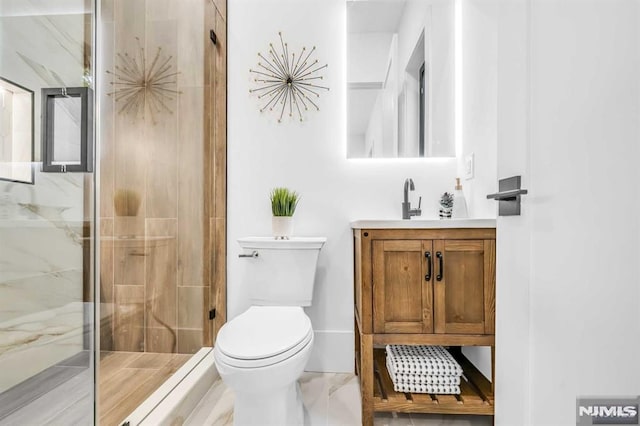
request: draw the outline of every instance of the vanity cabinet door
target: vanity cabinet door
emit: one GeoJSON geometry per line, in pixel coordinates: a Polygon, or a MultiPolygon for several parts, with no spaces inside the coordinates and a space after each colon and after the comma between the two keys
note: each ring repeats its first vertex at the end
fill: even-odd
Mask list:
{"type": "Polygon", "coordinates": [[[434,244],[434,302],[435,310],[434,323],[435,333],[460,334],[494,334],[495,300],[495,240],[436,240],[434,244]]]}
{"type": "Polygon", "coordinates": [[[373,263],[372,267],[373,277],[373,317],[374,333],[433,333],[433,293],[432,286],[433,266],[428,262],[433,252],[433,242],[416,240],[374,240],[372,250],[373,263]]]}

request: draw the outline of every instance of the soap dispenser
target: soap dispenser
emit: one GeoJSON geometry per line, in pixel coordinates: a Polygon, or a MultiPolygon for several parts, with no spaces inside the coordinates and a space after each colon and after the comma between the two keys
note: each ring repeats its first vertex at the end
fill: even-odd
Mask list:
{"type": "Polygon", "coordinates": [[[466,200],[463,192],[461,183],[460,182],[460,178],[456,178],[456,183],[454,195],[454,200],[452,214],[452,218],[456,219],[468,217],[468,212],[466,200]]]}

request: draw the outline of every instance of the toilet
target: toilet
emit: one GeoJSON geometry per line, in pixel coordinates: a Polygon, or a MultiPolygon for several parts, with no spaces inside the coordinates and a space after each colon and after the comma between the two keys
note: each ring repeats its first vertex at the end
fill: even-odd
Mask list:
{"type": "Polygon", "coordinates": [[[304,420],[303,405],[297,380],[303,372],[310,355],[314,339],[311,322],[302,308],[311,305],[318,255],[327,238],[293,238],[286,240],[277,240],[271,237],[250,237],[238,239],[248,278],[251,307],[225,324],[219,331],[214,348],[215,363],[222,380],[235,393],[234,412],[234,424],[239,426],[250,425],[302,425],[304,420]]]}

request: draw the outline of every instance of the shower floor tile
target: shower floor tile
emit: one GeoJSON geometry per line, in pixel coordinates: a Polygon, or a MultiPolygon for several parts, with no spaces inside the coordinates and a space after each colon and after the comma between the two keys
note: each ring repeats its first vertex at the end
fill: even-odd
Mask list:
{"type": "Polygon", "coordinates": [[[100,366],[100,425],[105,426],[117,425],[136,408],[187,361],[193,355],[187,354],[174,354],[127,352],[102,352],[100,366]]]}

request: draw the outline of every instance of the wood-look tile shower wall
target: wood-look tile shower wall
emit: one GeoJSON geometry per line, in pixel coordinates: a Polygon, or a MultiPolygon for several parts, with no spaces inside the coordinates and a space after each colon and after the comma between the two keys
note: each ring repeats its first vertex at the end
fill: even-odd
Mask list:
{"type": "Polygon", "coordinates": [[[176,88],[180,93],[165,102],[167,108],[151,113],[148,105],[144,114],[121,110],[123,102],[105,94],[100,96],[101,144],[100,156],[101,278],[101,350],[193,353],[205,345],[212,345],[215,333],[225,320],[226,278],[225,264],[226,210],[226,0],[103,0],[100,78],[104,79],[105,92],[112,92],[114,77],[106,71],[116,72],[124,65],[119,55],[138,58],[144,48],[147,70],[161,47],[160,58],[169,59],[173,71],[178,72],[176,88]],[[123,195],[124,190],[139,196],[139,207],[135,208],[134,196],[128,196],[124,210],[114,208],[114,198],[123,195]],[[209,309],[216,307],[217,315],[214,321],[209,321],[209,309]],[[211,42],[209,33],[212,28],[218,37],[216,46],[211,42]]]}

